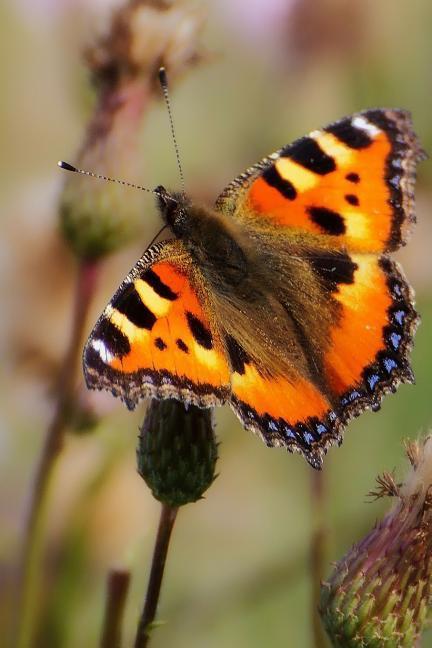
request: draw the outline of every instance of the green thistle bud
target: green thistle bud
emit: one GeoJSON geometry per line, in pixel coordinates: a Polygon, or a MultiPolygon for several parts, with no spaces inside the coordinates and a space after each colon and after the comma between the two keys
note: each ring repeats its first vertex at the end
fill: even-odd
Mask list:
{"type": "Polygon", "coordinates": [[[217,447],[212,422],[212,410],[202,409],[191,405],[187,408],[177,400],[160,400],[152,399],[140,432],[137,454],[138,471],[152,491],[154,497],[161,502],[172,507],[177,507],[199,500],[215,479],[215,469],[217,458],[217,447]]]}
{"type": "Polygon", "coordinates": [[[431,602],[432,550],[432,499],[430,494],[432,483],[432,436],[420,443],[410,443],[407,447],[407,455],[413,468],[403,485],[396,484],[392,475],[387,473],[378,479],[379,488],[370,495],[377,497],[392,496],[398,499],[393,508],[364,539],[354,546],[336,566],[328,582],[323,583],[321,591],[320,612],[329,637],[336,648],[412,648],[422,631],[431,602]]]}
{"type": "MultiPolygon", "coordinates": [[[[84,259],[97,259],[124,246],[141,232],[144,221],[144,204],[141,192],[131,190],[112,183],[104,183],[76,174],[68,174],[60,206],[60,223],[63,236],[77,256],[84,259]]],[[[119,164],[119,152],[114,150],[112,159],[116,162],[115,168],[107,169],[105,161],[87,162],[88,155],[78,165],[87,169],[96,169],[98,173],[119,177],[133,178],[137,173],[129,171],[133,164],[119,164]]]]}

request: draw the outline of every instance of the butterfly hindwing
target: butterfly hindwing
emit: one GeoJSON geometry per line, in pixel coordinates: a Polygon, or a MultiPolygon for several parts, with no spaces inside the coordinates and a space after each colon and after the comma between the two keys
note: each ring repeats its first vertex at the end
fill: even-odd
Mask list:
{"type": "Polygon", "coordinates": [[[417,322],[417,317],[413,304],[413,295],[397,264],[386,256],[378,257],[371,255],[352,255],[355,270],[352,283],[340,286],[334,297],[341,306],[341,316],[332,329],[330,344],[325,356],[325,373],[333,391],[340,397],[342,405],[359,401],[375,406],[379,405],[381,394],[396,386],[397,382],[412,382],[412,373],[409,367],[408,354],[411,348],[412,338],[417,322]]]}
{"type": "Polygon", "coordinates": [[[260,436],[269,447],[285,447],[291,451],[301,452],[313,467],[319,468],[322,462],[322,455],[331,439],[335,439],[336,435],[329,420],[331,406],[327,398],[313,382],[298,374],[289,378],[263,376],[252,363],[246,364],[240,374],[234,373],[232,377],[232,393],[230,404],[246,429],[252,430],[260,436]]]}
{"type": "MultiPolygon", "coordinates": [[[[350,265],[344,263],[343,270],[339,270],[339,283],[332,277],[327,282],[327,289],[339,306],[339,316],[330,333],[331,338],[323,359],[323,375],[327,387],[325,391],[312,380],[300,375],[296,379],[270,378],[259,373],[253,365],[246,363],[239,374],[233,373],[231,405],[246,428],[256,431],[269,446],[283,446],[292,451],[300,451],[313,467],[320,467],[327,448],[332,444],[341,442],[343,428],[349,420],[367,409],[378,409],[383,395],[394,390],[400,382],[413,382],[408,356],[418,319],[413,305],[412,292],[397,264],[385,256],[359,255],[351,257],[350,265]]],[[[329,256],[320,259],[316,255],[314,261],[324,276],[329,267],[329,256]]]]}
{"type": "Polygon", "coordinates": [[[416,163],[424,155],[415,136],[409,114],[405,111],[376,109],[360,112],[313,132],[269,156],[234,180],[218,198],[217,207],[244,222],[251,228],[264,226],[295,229],[326,238],[332,246],[356,252],[382,252],[397,249],[405,240],[410,223],[414,221],[413,193],[416,163]]]}
{"type": "Polygon", "coordinates": [[[119,395],[131,409],[144,397],[174,397],[201,406],[211,406],[223,402],[227,396],[229,384],[229,371],[223,348],[205,310],[205,306],[197,291],[197,271],[180,241],[171,241],[153,245],[144,255],[124,281],[97,323],[84,349],[84,369],[88,386],[97,389],[106,388],[119,395]]]}

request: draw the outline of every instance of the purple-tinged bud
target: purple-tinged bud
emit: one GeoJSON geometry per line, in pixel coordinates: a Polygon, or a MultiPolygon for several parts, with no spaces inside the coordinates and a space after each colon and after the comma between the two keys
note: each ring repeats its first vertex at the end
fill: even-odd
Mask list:
{"type": "Polygon", "coordinates": [[[391,474],[386,473],[378,479],[378,489],[370,494],[376,497],[391,496],[396,499],[394,507],[359,543],[355,545],[335,567],[328,581],[323,583],[321,593],[320,612],[327,632],[333,646],[343,648],[412,648],[422,632],[431,602],[432,546],[432,435],[423,441],[408,443],[406,451],[412,467],[403,484],[397,484],[391,474]]]}

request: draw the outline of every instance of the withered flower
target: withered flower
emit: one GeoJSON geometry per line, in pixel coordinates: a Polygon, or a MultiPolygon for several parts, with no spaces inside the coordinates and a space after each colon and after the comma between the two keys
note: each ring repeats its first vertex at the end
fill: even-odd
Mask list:
{"type": "Polygon", "coordinates": [[[424,441],[407,443],[406,452],[412,468],[402,485],[397,484],[392,474],[386,473],[378,479],[378,489],[370,494],[375,497],[390,496],[396,499],[394,506],[366,537],[353,547],[335,567],[330,579],[322,584],[320,612],[329,637],[334,647],[353,648],[376,648],[384,646],[398,648],[412,648],[423,630],[431,601],[432,543],[432,436],[428,436],[424,441]]]}
{"type": "MultiPolygon", "coordinates": [[[[201,57],[199,39],[204,20],[203,11],[193,7],[190,2],[167,3],[162,0],[136,0],[127,3],[114,13],[108,32],[86,51],[86,60],[96,93],[94,112],[88,126],[84,142],[74,162],[75,166],[107,176],[141,183],[143,177],[139,146],[139,131],[151,103],[162,96],[157,79],[158,68],[163,65],[167,68],[172,83],[201,57]]],[[[61,226],[66,239],[78,258],[95,259],[117,249],[137,235],[143,221],[143,192],[127,190],[119,184],[94,182],[82,175],[68,173],[61,203],[61,226]]]]}

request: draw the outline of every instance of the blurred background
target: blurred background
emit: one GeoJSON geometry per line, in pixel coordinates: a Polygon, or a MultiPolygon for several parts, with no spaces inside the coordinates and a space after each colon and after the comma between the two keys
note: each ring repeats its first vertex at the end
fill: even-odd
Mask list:
{"type": "MultiPolygon", "coordinates": [[[[70,335],[76,263],[60,232],[58,207],[65,176],[56,166],[57,159],[76,161],[95,102],[82,53],[109,29],[111,13],[121,2],[70,0],[5,0],[0,6],[1,96],[0,203],[3,216],[0,243],[1,319],[0,412],[0,562],[0,624],[6,629],[11,613],[11,595],[31,486],[48,425],[52,417],[55,381],[70,335]]],[[[417,131],[426,150],[431,151],[432,5],[429,0],[412,0],[408,3],[337,0],[212,0],[196,3],[163,3],[167,10],[187,7],[198,52],[172,83],[171,96],[188,193],[212,201],[232,178],[266,154],[317,127],[357,110],[381,105],[411,109],[417,131]]],[[[242,428],[228,407],[217,412],[217,432],[220,443],[219,476],[202,502],[183,508],[175,528],[159,612],[163,624],[154,634],[153,647],[248,648],[259,646],[312,646],[311,600],[308,545],[314,522],[311,504],[311,468],[299,457],[268,448],[242,428]]],[[[108,394],[86,395],[79,370],[77,378],[86,416],[71,424],[56,468],[47,507],[42,590],[39,601],[38,646],[61,648],[98,645],[103,613],[107,570],[121,565],[133,572],[125,619],[125,645],[131,644],[145,589],[159,506],[135,470],[135,442],[144,407],[132,414],[108,394]]],[[[432,275],[431,162],[420,164],[417,190],[418,222],[409,245],[397,255],[415,289],[422,319],[412,357],[417,386],[402,386],[396,396],[387,397],[379,414],[366,413],[349,426],[342,448],[330,450],[324,468],[328,538],[328,567],[368,530],[389,505],[385,502],[366,503],[366,495],[382,470],[404,470],[402,439],[425,433],[431,426],[432,306],[432,275]]],[[[138,157],[130,168],[113,154],[109,168],[111,174],[152,187],[161,184],[176,189],[179,185],[166,111],[154,92],[146,104],[132,138],[138,157]]],[[[141,195],[134,239],[104,259],[85,329],[86,336],[108,300],[160,226],[152,197],[141,195]]],[[[121,189],[120,201],[137,200],[133,189],[121,189]]]]}

